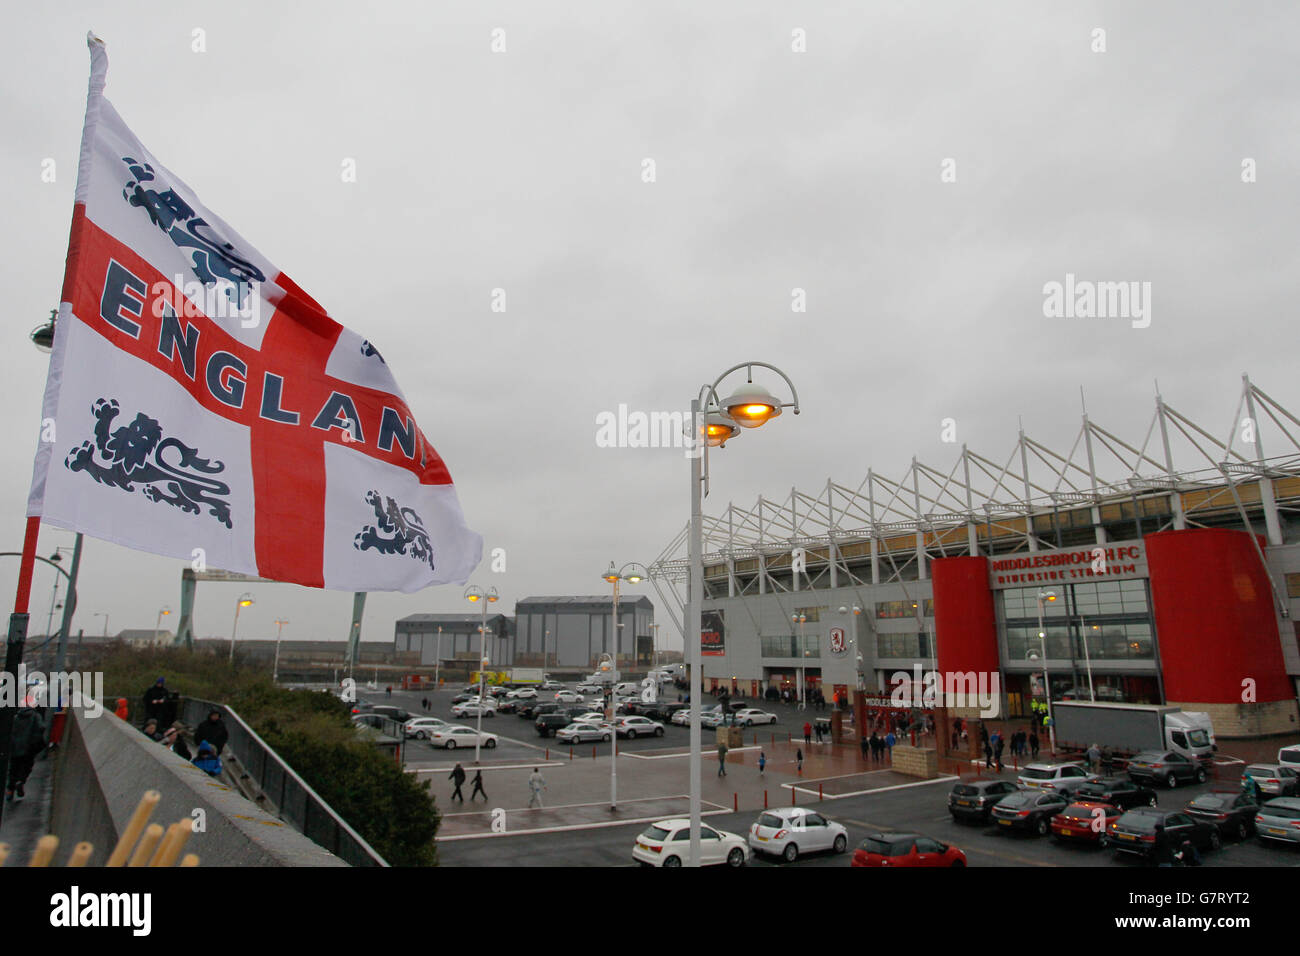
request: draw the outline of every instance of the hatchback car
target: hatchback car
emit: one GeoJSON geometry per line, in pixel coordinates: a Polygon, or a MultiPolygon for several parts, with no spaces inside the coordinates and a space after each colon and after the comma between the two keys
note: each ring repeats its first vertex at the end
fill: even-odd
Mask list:
{"type": "Polygon", "coordinates": [[[793,862],[803,853],[830,851],[839,854],[847,850],[848,837],[846,828],[816,812],[796,807],[766,810],[750,828],[748,835],[748,845],[753,852],[779,856],[787,862],[793,862]]]}
{"type": "Polygon", "coordinates": [[[961,822],[987,823],[993,806],[1002,798],[1017,791],[1016,785],[1010,781],[992,780],[978,780],[967,783],[959,783],[954,786],[949,794],[948,809],[954,820],[961,822]]]}
{"type": "Polygon", "coordinates": [[[1181,783],[1204,783],[1208,776],[1205,768],[1202,764],[1174,751],[1144,751],[1134,756],[1129,762],[1127,769],[1129,777],[1136,782],[1150,781],[1162,783],[1171,789],[1176,787],[1181,783]]]}
{"type": "Polygon", "coordinates": [[[1083,783],[1100,779],[1098,775],[1089,773],[1080,763],[1032,763],[1027,765],[1019,775],[1018,782],[1023,788],[1034,789],[1055,790],[1061,792],[1070,792],[1083,783]]]}
{"type": "Polygon", "coordinates": [[[1121,816],[1124,811],[1114,805],[1099,801],[1078,799],[1052,818],[1050,826],[1054,843],[1081,843],[1092,844],[1104,849],[1108,847],[1110,842],[1109,826],[1121,816]]]}
{"type": "Polygon", "coordinates": [[[1157,796],[1154,790],[1124,777],[1107,777],[1101,779],[1081,784],[1073,792],[1073,796],[1080,800],[1086,799],[1110,804],[1123,810],[1142,805],[1157,806],[1157,796]]]}
{"type": "Polygon", "coordinates": [[[1015,830],[1032,832],[1038,836],[1045,836],[1049,831],[1052,817],[1064,810],[1070,801],[1065,794],[1055,791],[1026,790],[1011,794],[998,801],[992,809],[990,817],[996,832],[1015,830]]]}
{"type": "Polygon", "coordinates": [[[1243,841],[1254,828],[1259,806],[1251,795],[1243,792],[1214,792],[1197,797],[1185,806],[1184,812],[1196,819],[1217,826],[1222,833],[1234,835],[1243,841]]]}
{"type": "Polygon", "coordinates": [[[1263,796],[1296,796],[1300,781],[1294,768],[1278,764],[1251,764],[1244,769],[1243,776],[1251,776],[1263,796]]]}
{"type": "MultiPolygon", "coordinates": [[[[690,860],[690,820],[675,818],[654,823],[637,836],[633,854],[633,859],[644,866],[681,867],[690,860]]],[[[743,866],[749,860],[750,852],[746,842],[741,836],[700,824],[700,865],[726,864],[733,867],[743,866]]]]}
{"type": "Polygon", "coordinates": [[[852,867],[966,867],[966,857],[962,850],[917,833],[892,832],[879,832],[868,836],[854,852],[851,862],[852,867]]]}
{"type": "Polygon", "coordinates": [[[674,712],[669,719],[672,724],[679,726],[689,726],[691,713],[689,705],[674,712]]]}
{"type": "Polygon", "coordinates": [[[512,690],[507,693],[508,698],[528,700],[526,699],[535,699],[538,695],[538,691],[533,687],[524,687],[512,690]]]}
{"type": "Polygon", "coordinates": [[[652,736],[661,737],[664,733],[663,725],[640,716],[628,716],[619,718],[614,721],[614,727],[618,736],[633,739],[639,736],[652,736]]]}
{"type": "Polygon", "coordinates": [[[1282,797],[1267,801],[1259,809],[1254,822],[1256,834],[1262,844],[1271,841],[1293,843],[1300,843],[1300,798],[1290,797],[1282,797]]]}
{"type": "Polygon", "coordinates": [[[555,692],[553,700],[560,703],[581,703],[583,699],[582,695],[566,689],[555,692]]]}
{"type": "Polygon", "coordinates": [[[1198,820],[1183,811],[1173,811],[1147,807],[1139,807],[1127,811],[1110,826],[1111,846],[1118,852],[1150,858],[1156,849],[1157,827],[1162,825],[1169,845],[1175,846],[1188,841],[1198,850],[1216,850],[1222,845],[1218,827],[1198,820]]]}
{"type": "Polygon", "coordinates": [[[606,742],[610,740],[611,729],[608,724],[601,725],[596,723],[575,721],[556,731],[555,736],[559,742],[571,744],[597,741],[606,742]]]}
{"type": "Polygon", "coordinates": [[[743,708],[735,713],[735,723],[748,728],[757,724],[777,724],[777,715],[754,708],[743,708]]]}

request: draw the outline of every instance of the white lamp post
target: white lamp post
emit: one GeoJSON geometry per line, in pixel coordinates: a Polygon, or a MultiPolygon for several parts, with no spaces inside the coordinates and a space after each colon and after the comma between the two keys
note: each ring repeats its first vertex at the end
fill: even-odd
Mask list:
{"type": "Polygon", "coordinates": [[[172,612],[170,606],[165,606],[160,609],[156,618],[156,622],[152,640],[154,644],[158,643],[158,633],[160,629],[161,619],[162,616],[168,616],[172,612]]]}
{"type": "Polygon", "coordinates": [[[478,702],[475,753],[475,764],[479,764],[485,691],[485,672],[489,662],[486,646],[486,623],[487,607],[489,603],[495,603],[499,598],[496,588],[491,586],[486,591],[476,586],[470,585],[463,594],[470,603],[479,603],[481,610],[480,634],[481,638],[480,663],[479,672],[480,676],[478,702]]]}
{"type": "MultiPolygon", "coordinates": [[[[1088,628],[1081,617],[1080,622],[1081,634],[1085,657],[1085,662],[1088,678],[1090,697],[1091,702],[1096,702],[1095,693],[1088,641],[1088,628]]],[[[1096,631],[1100,630],[1099,625],[1091,625],[1091,630],[1096,631]]]]}
{"type": "Polygon", "coordinates": [[[1051,603],[1057,601],[1057,594],[1050,590],[1040,590],[1037,594],[1037,607],[1040,645],[1043,673],[1043,683],[1047,706],[1048,724],[1050,748],[1055,754],[1056,746],[1054,720],[1052,709],[1050,681],[1047,665],[1047,658],[1045,644],[1044,613],[1044,602],[1051,603]]]}
{"type": "Polygon", "coordinates": [[[792,623],[798,623],[800,627],[800,639],[799,658],[800,662],[799,675],[799,710],[806,710],[805,689],[806,682],[805,669],[805,660],[807,653],[805,630],[806,614],[796,614],[791,617],[792,623]]]}
{"type": "Polygon", "coordinates": [[[106,612],[95,612],[94,617],[102,616],[105,618],[103,631],[102,634],[102,638],[106,641],[108,632],[109,622],[109,614],[106,612]]]}
{"type": "Polygon", "coordinates": [[[284,624],[290,623],[285,619],[277,619],[273,622],[277,625],[277,637],[273,668],[273,683],[278,682],[278,663],[280,655],[282,630],[284,624]]]}
{"type": "Polygon", "coordinates": [[[691,505],[688,541],[689,580],[687,613],[684,618],[685,658],[690,667],[690,786],[689,796],[690,838],[690,866],[699,866],[701,845],[701,729],[702,663],[701,642],[703,586],[703,498],[708,494],[708,457],[710,448],[723,446],[743,428],[757,428],[781,414],[782,408],[791,407],[795,414],[800,413],[797,393],[789,377],[779,369],[767,363],[749,362],[729,368],[710,385],[703,385],[691,402],[691,505]],[[755,367],[765,368],[778,374],[790,389],[792,401],[783,403],[751,379],[755,367]],[[742,369],[746,370],[747,382],[725,400],[719,399],[717,388],[726,377],[742,369]]]}
{"type": "Polygon", "coordinates": [[[440,673],[441,645],[442,628],[439,624],[437,631],[437,649],[435,661],[435,691],[440,685],[439,681],[440,673]]]}
{"type": "MultiPolygon", "coordinates": [[[[644,579],[645,574],[637,572],[634,568],[645,568],[635,562],[631,562],[616,570],[612,560],[610,566],[601,576],[604,580],[612,585],[612,620],[610,648],[612,666],[616,673],[618,665],[619,633],[618,608],[621,582],[638,583],[644,579]]],[[[617,731],[611,730],[611,760],[610,801],[611,811],[617,810],[617,731]]],[[[614,719],[614,706],[613,695],[611,690],[610,699],[609,717],[612,727],[614,719]]]]}
{"type": "Polygon", "coordinates": [[[232,632],[231,643],[229,655],[229,661],[233,663],[233,655],[235,644],[237,628],[240,610],[255,603],[251,593],[245,592],[237,601],[232,632]]]}

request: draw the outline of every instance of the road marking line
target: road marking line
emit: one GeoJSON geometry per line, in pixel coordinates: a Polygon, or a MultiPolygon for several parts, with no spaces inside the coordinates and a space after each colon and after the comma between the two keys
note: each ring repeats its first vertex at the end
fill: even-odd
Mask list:
{"type": "MultiPolygon", "coordinates": [[[[952,781],[961,779],[956,776],[946,776],[933,779],[864,790],[840,794],[822,794],[823,799],[841,799],[866,795],[894,790],[903,789],[952,781]]],[[[810,790],[799,784],[781,783],[781,787],[816,795],[816,790],[810,790]]]]}
{"type": "MultiPolygon", "coordinates": [[[[502,770],[529,769],[535,767],[554,767],[565,766],[567,762],[550,761],[552,762],[538,762],[515,765],[471,767],[466,769],[473,769],[485,771],[502,770]]],[[[439,773],[445,771],[452,771],[455,765],[444,765],[433,767],[404,768],[407,773],[439,773]]]]}
{"type": "MultiPolygon", "coordinates": [[[[600,822],[544,827],[522,830],[440,836],[434,841],[439,843],[498,837],[545,834],[552,833],[605,828],[637,824],[654,823],[667,818],[662,815],[633,819],[604,821],[600,822]]],[[[706,816],[731,813],[730,809],[709,803],[717,809],[702,809],[701,816],[706,816]]],[[[447,816],[457,816],[466,814],[451,814],[447,816]]],[[[505,812],[526,812],[526,810],[505,812]]],[[[559,808],[541,808],[545,809],[561,809],[559,808]]],[[[582,805],[590,806],[599,804],[582,805]]]]}
{"type": "MultiPolygon", "coordinates": [[[[690,756],[690,750],[682,752],[659,754],[641,754],[633,752],[620,752],[619,756],[625,756],[638,759],[648,760],[665,759],[690,756]]],[[[755,751],[763,749],[759,746],[750,746],[728,749],[727,754],[755,751]]],[[[712,760],[716,759],[716,753],[708,753],[702,747],[701,756],[712,760]]]]}

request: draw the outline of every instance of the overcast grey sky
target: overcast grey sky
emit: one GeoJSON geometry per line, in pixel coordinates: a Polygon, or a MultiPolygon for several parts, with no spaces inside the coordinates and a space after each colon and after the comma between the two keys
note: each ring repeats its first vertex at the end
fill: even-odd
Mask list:
{"type": "MultiPolygon", "coordinates": [[[[1229,428],[1243,371],[1281,402],[1297,409],[1296,332],[1300,10],[1294,3],[1017,3],[567,2],[226,4],[62,4],[30,9],[0,37],[0,168],[7,195],[1,247],[8,333],[0,361],[8,412],[0,425],[9,465],[0,476],[0,550],[19,549],[47,361],[24,338],[59,302],[89,64],[83,36],[91,28],[108,43],[108,97],[142,141],[220,215],[343,322],[377,344],[455,480],[469,524],[508,556],[506,574],[476,573],[512,603],[527,594],[606,593],[598,574],[610,561],[652,560],[688,518],[688,463],[679,449],[598,449],[595,417],[606,409],[683,410],[701,383],[750,358],[783,366],[798,386],[805,413],[780,419],[715,456],[710,512],[836,481],[856,488],[868,468],[899,478],[914,455],[946,470],[958,452],[940,440],[940,420],[955,417],[960,441],[1002,462],[1013,448],[1018,414],[1030,435],[1066,453],[1078,428],[1081,384],[1093,419],[1133,443],[1143,440],[1157,377],[1167,401],[1221,435],[1229,428]],[[1072,273],[1086,280],[1151,282],[1150,327],[1115,318],[1044,318],[1042,286],[1072,273]],[[806,289],[807,312],[791,312],[792,289],[806,289]],[[505,289],[507,312],[490,311],[494,288],[505,289]],[[356,160],[357,182],[341,182],[341,163],[356,160]],[[40,180],[45,159],[55,159],[56,182],[40,180]],[[1241,181],[1246,158],[1256,162],[1257,182],[1241,181]],[[494,29],[504,30],[505,52],[492,52],[494,29]],[[656,181],[643,182],[643,160],[654,160],[656,181]],[[957,181],[940,180],[951,157],[957,181]]],[[[179,609],[180,563],[86,539],[76,629],[149,627],[163,604],[179,609]]],[[[273,637],[277,615],[292,638],[345,638],[350,594],[261,585],[240,620],[240,637],[273,637]]],[[[362,636],[388,639],[394,619],[418,611],[466,611],[459,586],[371,597],[362,636]]],[[[229,636],[237,586],[203,585],[195,613],[198,635],[229,636]]],[[[53,574],[37,570],[31,633],[44,633],[53,574]]],[[[72,533],[45,529],[40,552],[72,543],[72,533]]],[[[0,584],[11,596],[18,562],[5,559],[0,584]]]]}

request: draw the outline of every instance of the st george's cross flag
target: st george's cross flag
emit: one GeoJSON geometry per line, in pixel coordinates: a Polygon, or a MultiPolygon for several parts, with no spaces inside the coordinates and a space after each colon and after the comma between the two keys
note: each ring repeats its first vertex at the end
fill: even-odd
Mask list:
{"type": "Polygon", "coordinates": [[[43,424],[27,511],[47,523],[148,552],[285,582],[350,591],[417,590],[436,583],[463,583],[481,559],[482,539],[466,526],[448,469],[419,428],[382,354],[370,342],[343,326],[221,219],[139,142],[103,94],[108,59],[102,41],[89,35],[92,70],[68,258],[43,408],[43,424]]]}

